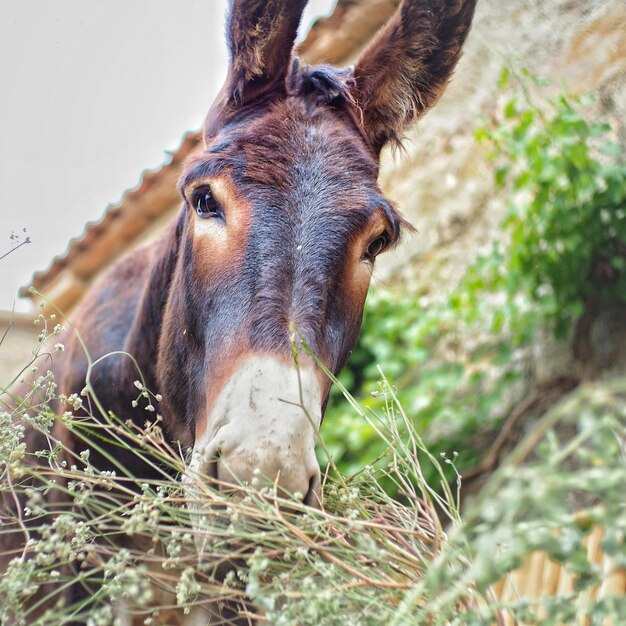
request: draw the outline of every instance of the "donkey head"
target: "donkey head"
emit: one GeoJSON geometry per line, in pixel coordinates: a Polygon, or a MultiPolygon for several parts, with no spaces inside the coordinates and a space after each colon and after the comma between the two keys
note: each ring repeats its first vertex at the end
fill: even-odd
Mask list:
{"type": "Polygon", "coordinates": [[[208,116],[204,134],[206,151],[189,161],[179,183],[184,206],[179,222],[179,255],[166,312],[159,377],[170,388],[168,412],[176,418],[175,435],[194,445],[194,466],[215,476],[223,484],[251,480],[255,473],[277,482],[281,489],[314,504],[319,485],[319,469],[313,450],[331,384],[312,359],[300,353],[297,367],[291,350],[303,340],[330,371],[338,372],[356,343],[375,258],[398,240],[404,222],[377,186],[379,152],[387,142],[397,142],[405,127],[434,104],[451,76],[470,26],[476,0],[406,0],[351,70],[327,67],[301,67],[291,54],[305,0],[233,0],[228,17],[228,42],[231,58],[228,78],[208,116]]]}

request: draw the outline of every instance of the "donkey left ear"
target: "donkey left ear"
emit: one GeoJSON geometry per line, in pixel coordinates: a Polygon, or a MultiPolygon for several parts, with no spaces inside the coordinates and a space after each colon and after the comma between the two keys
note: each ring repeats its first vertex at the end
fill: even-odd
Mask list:
{"type": "Polygon", "coordinates": [[[272,88],[284,89],[284,82],[291,60],[291,54],[298,28],[307,0],[231,0],[227,26],[227,41],[230,54],[229,73],[225,87],[231,104],[240,105],[272,88]]]}
{"type": "Polygon", "coordinates": [[[272,91],[278,98],[286,93],[286,78],[290,66],[292,51],[298,28],[307,0],[231,0],[227,20],[227,42],[230,54],[229,70],[226,82],[208,114],[204,131],[205,145],[209,142],[227,118],[235,114],[243,106],[256,98],[263,97],[272,91]]]}
{"type": "Polygon", "coordinates": [[[461,55],[461,49],[470,28],[477,0],[403,0],[402,5],[361,56],[356,65],[354,75],[356,85],[353,91],[354,98],[361,110],[364,130],[374,150],[379,153],[383,146],[390,141],[397,142],[405,128],[434,105],[444,90],[461,55]]]}

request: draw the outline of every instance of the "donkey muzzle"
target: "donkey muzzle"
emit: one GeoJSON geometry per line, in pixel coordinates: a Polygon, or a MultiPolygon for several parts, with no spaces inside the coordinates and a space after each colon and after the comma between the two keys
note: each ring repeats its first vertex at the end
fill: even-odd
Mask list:
{"type": "Polygon", "coordinates": [[[187,479],[193,474],[212,478],[222,492],[239,491],[244,485],[258,488],[275,486],[279,496],[314,506],[320,502],[320,470],[315,454],[315,445],[321,420],[321,385],[314,366],[310,364],[298,367],[292,362],[282,361],[273,357],[255,355],[247,358],[238,365],[219,393],[211,408],[206,430],[197,438],[187,479]]]}

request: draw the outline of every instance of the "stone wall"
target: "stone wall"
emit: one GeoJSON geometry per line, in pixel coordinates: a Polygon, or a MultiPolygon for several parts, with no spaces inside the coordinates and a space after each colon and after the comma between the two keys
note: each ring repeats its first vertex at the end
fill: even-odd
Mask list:
{"type": "MultiPolygon", "coordinates": [[[[434,300],[455,284],[478,254],[488,252],[499,235],[499,227],[504,211],[503,197],[495,189],[485,147],[475,142],[473,133],[498,107],[501,97],[497,84],[502,67],[526,68],[538,75],[552,77],[554,91],[566,90],[572,93],[594,93],[597,97],[597,113],[617,125],[622,139],[626,139],[626,4],[620,0],[508,0],[479,0],[475,22],[467,42],[463,58],[448,89],[437,106],[408,134],[404,152],[383,154],[381,185],[417,229],[395,252],[381,257],[377,271],[378,278],[386,284],[409,284],[434,300]]],[[[594,334],[599,362],[594,365],[606,374],[626,372],[626,311],[606,311],[596,323],[594,334]]],[[[572,358],[567,347],[555,345],[547,334],[538,338],[532,366],[533,384],[563,373],[572,373],[572,358]]]]}

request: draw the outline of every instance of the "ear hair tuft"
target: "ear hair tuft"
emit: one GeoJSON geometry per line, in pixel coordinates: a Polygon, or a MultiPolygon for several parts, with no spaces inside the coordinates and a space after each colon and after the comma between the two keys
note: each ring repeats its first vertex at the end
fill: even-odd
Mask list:
{"type": "Polygon", "coordinates": [[[325,65],[313,67],[301,66],[297,57],[292,60],[291,70],[287,83],[287,88],[289,95],[313,96],[318,104],[330,106],[341,106],[345,104],[355,105],[352,93],[355,83],[353,72],[353,68],[340,69],[325,65]]]}

